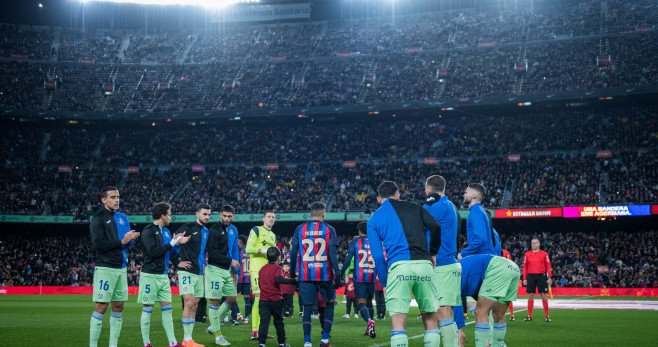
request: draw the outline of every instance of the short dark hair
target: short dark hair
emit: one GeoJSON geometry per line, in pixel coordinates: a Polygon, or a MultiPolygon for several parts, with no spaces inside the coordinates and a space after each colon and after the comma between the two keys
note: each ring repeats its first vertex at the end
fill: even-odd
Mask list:
{"type": "Polygon", "coordinates": [[[163,215],[167,215],[167,213],[171,210],[171,206],[169,203],[165,202],[159,202],[155,204],[154,204],[152,208],[152,216],[153,220],[157,220],[161,218],[163,215]]]}
{"type": "Polygon", "coordinates": [[[431,192],[434,193],[443,193],[445,190],[446,182],[444,178],[442,176],[438,175],[432,175],[427,178],[425,185],[430,188],[431,192]]]}
{"type": "Polygon", "coordinates": [[[211,210],[211,206],[210,205],[205,203],[200,203],[202,204],[198,204],[196,208],[196,212],[198,212],[203,209],[206,209],[211,210]]]}
{"type": "Polygon", "coordinates": [[[381,198],[389,198],[395,196],[399,191],[397,184],[391,181],[384,181],[377,187],[378,195],[381,198]]]}
{"type": "Polygon", "coordinates": [[[269,247],[267,251],[267,258],[268,262],[276,262],[279,258],[281,254],[280,250],[276,247],[272,246],[273,247],[269,247]]]}
{"type": "Polygon", "coordinates": [[[227,204],[227,205],[222,206],[220,213],[221,212],[229,212],[235,214],[235,208],[232,206],[227,204]]]}
{"type": "Polygon", "coordinates": [[[289,267],[290,263],[288,261],[284,261],[282,264],[282,266],[284,266],[288,265],[289,267]]]}
{"type": "Polygon", "coordinates": [[[100,197],[103,198],[107,198],[107,193],[110,191],[114,191],[114,190],[118,191],[118,189],[116,187],[112,186],[107,186],[103,188],[102,189],[100,193],[100,197]]]}
{"type": "Polygon", "coordinates": [[[484,198],[486,194],[486,188],[482,185],[478,183],[471,183],[467,186],[473,190],[477,191],[481,196],[481,198],[484,198]]]}
{"type": "Polygon", "coordinates": [[[247,242],[247,236],[245,235],[239,235],[238,238],[238,240],[242,241],[245,246],[247,242]]]}
{"type": "Polygon", "coordinates": [[[312,217],[320,216],[322,213],[326,211],[326,206],[323,202],[319,201],[318,201],[311,203],[311,211],[310,213],[312,217]]]}
{"type": "Polygon", "coordinates": [[[366,221],[362,221],[358,223],[357,228],[358,232],[362,234],[367,234],[367,223],[366,221]]]}
{"type": "Polygon", "coordinates": [[[263,212],[263,217],[269,213],[275,214],[276,213],[272,210],[267,210],[263,212]]]}

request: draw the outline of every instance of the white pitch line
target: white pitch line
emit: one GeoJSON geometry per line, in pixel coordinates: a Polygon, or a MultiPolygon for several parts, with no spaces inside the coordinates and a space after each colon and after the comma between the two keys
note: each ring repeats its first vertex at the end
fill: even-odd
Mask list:
{"type": "MultiPolygon", "coordinates": [[[[379,347],[388,346],[390,345],[390,341],[387,342],[373,345],[369,346],[370,347],[379,347]]],[[[424,333],[419,335],[413,336],[412,337],[408,337],[408,340],[416,339],[419,338],[424,337],[424,333]]],[[[593,296],[586,296],[584,297],[577,298],[571,299],[568,300],[572,300],[583,299],[588,298],[593,296]]],[[[515,309],[515,313],[520,312],[527,311],[527,307],[526,309],[516,310],[515,309]]],[[[465,323],[465,326],[468,325],[475,323],[475,320],[465,323]]],[[[509,311],[507,311],[505,315],[509,315],[509,311]]]]}

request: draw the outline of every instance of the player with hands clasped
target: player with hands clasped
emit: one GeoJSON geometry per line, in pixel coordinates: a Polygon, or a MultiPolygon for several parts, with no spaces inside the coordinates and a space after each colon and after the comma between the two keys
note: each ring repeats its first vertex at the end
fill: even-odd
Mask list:
{"type": "Polygon", "coordinates": [[[180,265],[176,257],[180,251],[180,245],[187,243],[191,237],[180,234],[173,235],[166,227],[170,224],[171,212],[171,205],[165,202],[155,203],[152,210],[153,223],[146,226],[141,233],[142,244],[144,253],[144,260],[140,274],[139,283],[139,293],[137,302],[143,305],[140,323],[144,347],[150,347],[150,328],[151,316],[155,302],[160,302],[162,314],[162,323],[170,346],[181,346],[175,339],[172,316],[171,293],[170,280],[168,274],[169,262],[180,265]]]}

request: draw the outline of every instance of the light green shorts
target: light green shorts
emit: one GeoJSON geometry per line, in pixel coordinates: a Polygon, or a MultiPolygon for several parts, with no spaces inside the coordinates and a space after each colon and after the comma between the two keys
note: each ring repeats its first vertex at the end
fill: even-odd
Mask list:
{"type": "Polygon", "coordinates": [[[193,294],[195,298],[200,298],[204,297],[203,276],[191,273],[184,271],[178,271],[179,287],[179,295],[193,294]]]}
{"type": "Polygon", "coordinates": [[[171,303],[171,289],[168,275],[164,274],[156,274],[144,273],[140,273],[139,286],[139,293],[137,303],[145,305],[152,305],[156,302],[167,302],[171,303]]]}
{"type": "Polygon", "coordinates": [[[430,261],[417,260],[413,261],[399,261],[392,265],[388,273],[388,279],[385,296],[386,305],[387,309],[391,315],[402,313],[408,314],[410,305],[412,292],[413,292],[421,313],[436,312],[439,306],[437,299],[439,295],[433,273],[432,265],[430,261]]]}
{"type": "Polygon", "coordinates": [[[112,301],[128,301],[127,269],[123,268],[95,267],[93,279],[93,301],[95,302],[106,303],[112,301]]]}
{"type": "Polygon", "coordinates": [[[439,294],[438,300],[440,306],[457,306],[461,305],[461,263],[455,263],[441,266],[434,267],[434,276],[439,294]]]}
{"type": "Polygon", "coordinates": [[[205,298],[213,300],[218,300],[225,296],[229,297],[237,295],[237,291],[233,281],[233,278],[230,270],[226,270],[212,265],[207,265],[205,272],[205,298]]]}
{"type": "Polygon", "coordinates": [[[478,295],[499,303],[510,304],[508,303],[517,299],[518,281],[520,277],[520,271],[517,265],[513,262],[507,259],[500,257],[493,257],[487,268],[483,282],[478,295]]]}

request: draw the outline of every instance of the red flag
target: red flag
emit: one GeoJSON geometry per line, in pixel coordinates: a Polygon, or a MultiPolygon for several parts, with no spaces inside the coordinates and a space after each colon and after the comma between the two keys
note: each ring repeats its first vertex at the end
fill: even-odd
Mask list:
{"type": "Polygon", "coordinates": [[[520,160],[520,154],[511,154],[506,157],[505,160],[511,162],[519,162],[520,160]]]}

